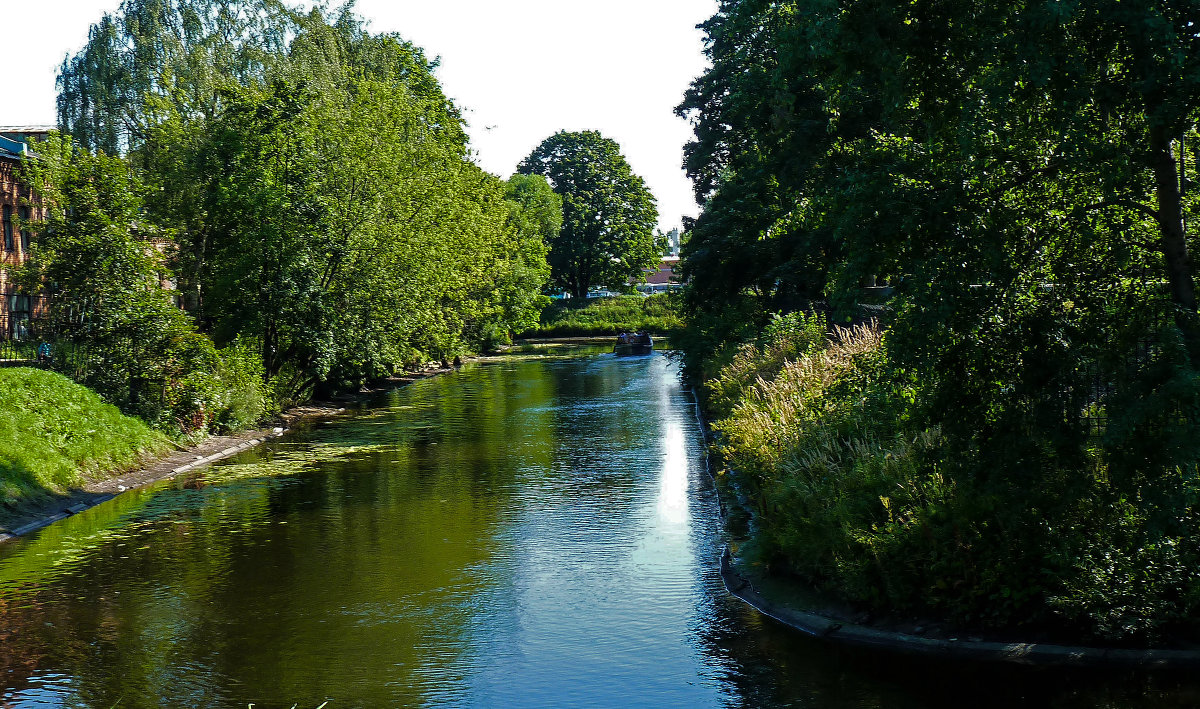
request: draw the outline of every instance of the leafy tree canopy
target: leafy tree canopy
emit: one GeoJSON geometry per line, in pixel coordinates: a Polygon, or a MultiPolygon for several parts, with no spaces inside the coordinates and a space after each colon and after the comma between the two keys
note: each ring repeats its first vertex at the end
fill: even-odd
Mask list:
{"type": "Polygon", "coordinates": [[[146,185],[143,220],[173,234],[172,262],[186,307],[217,342],[257,347],[265,376],[282,402],[301,399],[320,387],[353,384],[417,360],[446,358],[503,341],[511,329],[536,320],[547,271],[541,222],[554,218],[534,197],[509,200],[505,183],[472,164],[461,113],[443,93],[422,50],[394,34],[370,34],[349,7],[298,12],[275,0],[128,0],[94,27],[86,48],[65,62],[60,73],[60,121],[88,150],[122,151],[146,185]]]}
{"type": "MultiPolygon", "coordinates": [[[[906,512],[908,519],[938,519],[943,512],[987,533],[974,546],[997,549],[999,577],[1020,578],[1023,568],[1054,568],[1086,587],[1105,572],[1056,566],[1050,552],[1061,542],[1103,557],[1085,535],[1015,537],[995,530],[1047,528],[1080,530],[1118,527],[1115,500],[1138,500],[1120,539],[1104,537],[1124,563],[1145,549],[1195,545],[1190,477],[1200,463],[1200,338],[1194,262],[1200,115],[1200,36],[1195,29],[1198,2],[1089,0],[1067,3],[876,0],[857,2],[725,0],[704,27],[712,68],[694,82],[678,109],[696,128],[684,162],[704,211],[691,225],[684,251],[689,321],[697,328],[693,362],[711,367],[779,311],[823,309],[841,323],[865,314],[858,306],[867,284],[885,282],[895,293],[876,314],[887,321],[882,345],[860,384],[887,404],[863,414],[879,441],[937,434],[937,451],[923,453],[919,467],[952,481],[956,495],[943,508],[906,512]]],[[[831,394],[831,409],[871,400],[847,385],[831,394]]],[[[965,577],[945,582],[984,599],[997,590],[965,577]]],[[[1195,587],[1163,577],[1163,599],[1193,594],[1195,587]]],[[[1012,619],[1048,601],[1030,596],[1012,619]]],[[[965,595],[956,599],[976,615],[988,612],[965,595]]],[[[946,546],[920,558],[940,559],[960,553],[946,546]]],[[[1088,586],[1097,599],[1113,590],[1088,586]]]]}
{"type": "Polygon", "coordinates": [[[641,177],[636,175],[620,152],[619,144],[595,131],[571,132],[561,131],[542,142],[517,168],[521,174],[545,176],[562,199],[562,228],[548,244],[552,283],[578,297],[585,297],[591,285],[621,287],[630,280],[642,278],[644,268],[656,266],[663,248],[653,231],[658,217],[654,199],[641,177]]]}

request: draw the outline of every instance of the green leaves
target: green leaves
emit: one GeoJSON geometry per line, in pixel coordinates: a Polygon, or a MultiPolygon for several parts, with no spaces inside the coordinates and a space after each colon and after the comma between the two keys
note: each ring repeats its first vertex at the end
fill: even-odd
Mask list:
{"type": "Polygon", "coordinates": [[[535,322],[547,273],[544,241],[557,231],[561,209],[545,185],[525,184],[506,196],[506,184],[472,164],[460,111],[445,96],[422,49],[395,35],[372,35],[348,8],[294,12],[275,0],[126,0],[115,14],[101,20],[84,50],[62,65],[60,119],[89,147],[124,151],[146,181],[142,222],[168,226],[178,248],[171,253],[184,304],[216,341],[256,347],[264,377],[280,403],[303,399],[320,387],[352,386],[422,359],[444,359],[505,340],[511,328],[535,322]]]}
{"type": "Polygon", "coordinates": [[[596,284],[621,289],[628,281],[641,279],[644,268],[655,266],[662,255],[653,232],[658,216],[654,199],[641,178],[633,173],[616,143],[594,131],[570,132],[562,131],[546,139],[517,167],[520,174],[545,176],[562,199],[562,229],[548,242],[552,281],[556,287],[568,290],[576,297],[585,297],[589,287],[596,284]]]}
{"type": "MultiPolygon", "coordinates": [[[[1044,594],[1021,595],[1004,575],[976,576],[975,561],[960,567],[941,589],[963,589],[945,602],[970,618],[999,619],[980,603],[1003,599],[996,612],[1016,620],[1055,593],[1055,573],[1086,590],[1087,604],[1063,603],[1083,626],[1105,616],[1093,604],[1106,590],[1075,582],[1096,567],[1063,565],[1070,552],[1109,545],[1128,558],[1184,532],[1175,521],[1189,516],[1194,496],[1177,477],[1200,462],[1197,378],[1200,347],[1193,255],[1197,200],[1194,137],[1200,117],[1200,42],[1194,25],[1200,5],[1136,0],[1028,3],[928,2],[730,2],[705,24],[712,68],[694,82],[678,111],[696,127],[684,161],[705,211],[690,227],[684,252],[690,322],[700,325],[693,362],[708,370],[776,310],[830,309],[836,323],[865,315],[866,286],[886,283],[893,291],[885,307],[868,311],[887,320],[885,355],[871,374],[883,383],[910,386],[893,413],[905,439],[939,431],[939,465],[956,492],[958,521],[979,531],[975,548],[996,550],[996,569],[1054,569],[1028,581],[1044,594]],[[1057,529],[1109,524],[1118,497],[1135,500],[1144,525],[1119,542],[1081,533],[1056,536],[1025,523],[1034,508],[1057,529]]],[[[908,527],[915,556],[954,558],[955,547],[922,546],[917,527],[908,527]]],[[[1195,596],[1193,581],[1170,581],[1153,593],[1195,596]]],[[[779,465],[763,475],[786,488],[795,483],[779,465]]],[[[830,407],[852,406],[852,393],[830,390],[830,407]]],[[[1141,627],[1101,632],[1146,633],[1156,620],[1141,627]]],[[[877,505],[879,494],[850,502],[877,505]]],[[[798,510],[817,502],[795,498],[798,510]]]]}

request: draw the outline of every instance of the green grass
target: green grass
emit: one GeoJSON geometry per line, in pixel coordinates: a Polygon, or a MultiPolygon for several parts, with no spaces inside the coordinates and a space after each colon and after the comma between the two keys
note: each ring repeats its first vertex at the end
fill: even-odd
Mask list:
{"type": "Polygon", "coordinates": [[[31,368],[0,368],[0,504],[9,508],[82,485],[85,481],[112,475],[136,465],[143,456],[159,452],[169,445],[166,437],[152,430],[142,421],[122,415],[115,407],[102,401],[96,393],[58,374],[31,368]]]}
{"type": "Polygon", "coordinates": [[[518,337],[560,337],[613,335],[628,331],[648,331],[655,334],[668,335],[681,329],[684,325],[677,296],[664,294],[645,297],[635,295],[581,300],[573,299],[556,301],[543,311],[538,328],[521,333],[518,337]]]}

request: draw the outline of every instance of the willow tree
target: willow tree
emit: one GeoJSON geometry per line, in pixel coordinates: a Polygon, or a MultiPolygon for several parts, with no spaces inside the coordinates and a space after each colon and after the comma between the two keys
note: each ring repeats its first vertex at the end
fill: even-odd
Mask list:
{"type": "Polygon", "coordinates": [[[167,113],[197,120],[211,119],[222,110],[221,89],[231,83],[243,84],[260,80],[269,66],[284,55],[295,28],[293,16],[279,0],[124,0],[115,12],[105,14],[92,26],[84,50],[66,58],[59,69],[57,106],[59,127],[87,149],[102,149],[110,154],[121,154],[146,142],[150,128],[167,113]]]}

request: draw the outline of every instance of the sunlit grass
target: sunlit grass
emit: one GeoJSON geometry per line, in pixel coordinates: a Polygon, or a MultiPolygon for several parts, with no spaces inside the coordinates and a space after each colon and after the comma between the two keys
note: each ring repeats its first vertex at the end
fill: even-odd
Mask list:
{"type": "Polygon", "coordinates": [[[32,368],[0,368],[0,503],[9,507],[48,493],[61,493],[86,481],[130,468],[145,456],[162,451],[168,444],[168,440],[139,420],[122,415],[115,407],[102,401],[98,395],[60,375],[32,368]]]}

